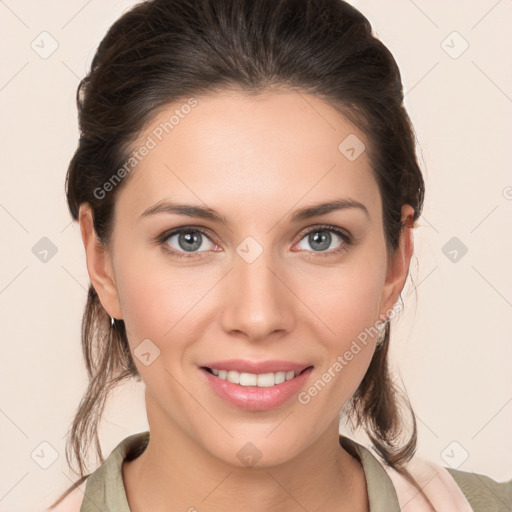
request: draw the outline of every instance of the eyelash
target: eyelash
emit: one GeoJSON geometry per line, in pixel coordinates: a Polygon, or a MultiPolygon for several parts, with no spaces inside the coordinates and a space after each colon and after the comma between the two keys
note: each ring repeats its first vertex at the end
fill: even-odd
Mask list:
{"type": "MultiPolygon", "coordinates": [[[[306,236],[316,232],[329,231],[334,233],[340,237],[343,241],[343,243],[339,248],[328,251],[305,251],[314,253],[316,256],[325,257],[343,253],[348,250],[350,246],[354,243],[352,236],[331,225],[318,225],[302,233],[299,242],[306,236]]],[[[191,226],[184,226],[163,233],[157,237],[156,236],[155,242],[163,247],[163,249],[174,257],[181,258],[195,258],[198,252],[192,252],[188,253],[174,250],[166,243],[169,238],[175,235],[183,232],[192,233],[198,232],[210,239],[209,232],[202,228],[191,226]]]]}

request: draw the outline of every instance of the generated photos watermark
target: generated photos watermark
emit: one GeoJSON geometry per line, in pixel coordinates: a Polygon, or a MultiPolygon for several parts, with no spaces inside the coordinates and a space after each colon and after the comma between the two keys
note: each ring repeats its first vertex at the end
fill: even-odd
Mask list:
{"type": "MultiPolygon", "coordinates": [[[[354,358],[362,349],[362,347],[367,345],[369,336],[373,339],[374,335],[379,335],[382,328],[385,322],[379,319],[370,327],[366,327],[363,331],[358,334],[357,339],[352,340],[350,347],[342,355],[338,355],[333,363],[307,390],[302,392],[297,395],[298,400],[302,405],[306,405],[325,388],[328,383],[336,377],[354,358]]],[[[394,305],[394,307],[386,312],[387,319],[390,320],[402,310],[403,306],[401,301],[394,305]]]]}

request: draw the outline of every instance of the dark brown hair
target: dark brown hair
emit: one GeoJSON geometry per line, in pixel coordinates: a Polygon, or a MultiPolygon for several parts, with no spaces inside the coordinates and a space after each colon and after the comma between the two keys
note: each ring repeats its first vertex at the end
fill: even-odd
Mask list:
{"type": "MultiPolygon", "coordinates": [[[[78,147],[69,165],[66,181],[67,200],[72,217],[77,221],[80,204],[87,203],[91,206],[96,234],[103,245],[109,243],[116,196],[128,178],[107,193],[98,193],[126,163],[134,142],[160,109],[171,103],[231,90],[254,94],[281,89],[316,95],[334,107],[366,135],[370,160],[382,199],[382,211],[387,248],[390,253],[397,248],[404,227],[401,223],[401,206],[409,203],[414,209],[414,222],[421,215],[424,196],[424,183],[415,152],[415,136],[409,117],[403,105],[403,91],[399,69],[389,50],[373,35],[370,23],[358,10],[341,0],[150,0],[138,4],[126,12],[112,25],[96,51],[89,73],[80,81],[77,93],[80,134],[78,147]]],[[[140,377],[132,358],[123,321],[117,320],[112,324],[94,289],[90,286],[82,326],[82,347],[90,382],[76,413],[66,447],[66,460],[72,468],[71,457],[75,457],[81,478],[58,499],[52,508],[87,477],[84,461],[93,440],[100,462],[104,462],[98,436],[98,426],[109,392],[123,380],[140,377]]],[[[415,452],[417,433],[414,415],[405,396],[393,382],[388,368],[389,322],[382,345],[376,350],[367,372],[347,407],[353,421],[364,428],[384,462],[400,471],[415,452]],[[399,440],[404,431],[400,401],[410,413],[412,426],[406,443],[399,440]]]]}

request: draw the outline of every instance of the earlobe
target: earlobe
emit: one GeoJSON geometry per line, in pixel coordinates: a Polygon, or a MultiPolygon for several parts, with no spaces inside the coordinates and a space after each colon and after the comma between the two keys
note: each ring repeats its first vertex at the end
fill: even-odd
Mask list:
{"type": "Polygon", "coordinates": [[[81,204],[79,212],[79,223],[86,256],[87,268],[91,283],[97,293],[103,307],[110,316],[117,319],[121,319],[123,317],[120,305],[117,288],[113,271],[111,257],[107,247],[101,244],[94,229],[92,210],[88,204],[81,204]]]}
{"type": "Polygon", "coordinates": [[[381,304],[380,319],[385,320],[389,315],[389,313],[398,300],[406,282],[413,250],[413,223],[414,209],[409,205],[402,206],[402,214],[401,221],[403,227],[401,231],[399,245],[391,256],[389,261],[387,273],[381,304]]]}

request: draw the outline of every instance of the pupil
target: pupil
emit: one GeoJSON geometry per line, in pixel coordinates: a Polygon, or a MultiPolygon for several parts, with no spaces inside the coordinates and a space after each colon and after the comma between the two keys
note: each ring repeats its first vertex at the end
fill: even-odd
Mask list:
{"type": "Polygon", "coordinates": [[[310,243],[314,248],[314,244],[317,243],[321,245],[316,249],[323,250],[324,250],[328,248],[330,244],[331,240],[331,236],[329,232],[323,231],[319,231],[310,235],[310,243]],[[320,233],[321,235],[318,234],[320,233]]]}
{"type": "Polygon", "coordinates": [[[197,249],[201,246],[200,239],[200,235],[196,232],[189,232],[187,233],[182,233],[179,239],[180,247],[186,251],[192,251],[197,249]]]}

